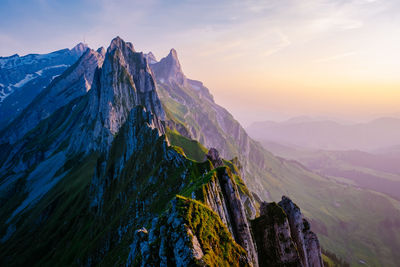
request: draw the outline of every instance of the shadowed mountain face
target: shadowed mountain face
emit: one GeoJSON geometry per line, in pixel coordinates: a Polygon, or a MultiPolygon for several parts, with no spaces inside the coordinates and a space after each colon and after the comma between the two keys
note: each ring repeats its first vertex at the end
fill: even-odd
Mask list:
{"type": "Polygon", "coordinates": [[[77,60],[87,49],[86,45],[81,43],[70,49],[65,49],[46,54],[31,54],[24,56],[15,55],[8,57],[0,57],[0,130],[4,127],[21,113],[24,108],[53,80],[60,75],[70,66],[74,64],[77,60]]]}
{"type": "MultiPolygon", "coordinates": [[[[190,130],[168,111],[160,100],[155,77],[147,62],[148,57],[135,51],[133,45],[118,38],[113,39],[107,50],[87,50],[76,63],[50,84],[0,134],[0,265],[5,266],[96,266],[283,266],[323,266],[319,242],[297,206],[286,196],[279,205],[255,200],[242,178],[237,159],[230,161],[220,157],[216,148],[207,149],[197,141],[187,138],[190,130]],[[254,239],[251,224],[256,225],[260,238],[254,239]],[[257,250],[258,246],[272,257],[266,258],[257,250]],[[261,213],[262,219],[257,221],[256,215],[261,213]],[[276,236],[271,244],[270,235],[276,236]],[[183,137],[177,129],[188,135],[183,137]]],[[[180,67],[176,64],[168,71],[168,65],[177,61],[176,51],[171,53],[168,59],[160,61],[161,71],[172,85],[176,79],[186,84],[186,77],[178,74],[180,67]]],[[[212,97],[205,88],[198,88],[203,90],[202,95],[211,101],[212,97]]]]}
{"type": "Polygon", "coordinates": [[[400,144],[400,119],[396,118],[380,118],[367,123],[349,124],[342,124],[332,121],[291,120],[279,123],[269,121],[252,123],[247,130],[250,135],[257,140],[269,141],[308,148],[316,149],[335,150],[354,150],[371,151],[385,147],[394,146],[400,144]]]}

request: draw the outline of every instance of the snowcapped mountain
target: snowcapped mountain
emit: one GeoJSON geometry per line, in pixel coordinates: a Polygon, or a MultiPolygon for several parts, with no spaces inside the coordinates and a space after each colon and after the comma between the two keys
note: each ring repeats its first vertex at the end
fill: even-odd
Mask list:
{"type": "Polygon", "coordinates": [[[75,63],[78,58],[86,51],[87,46],[81,43],[70,49],[65,49],[46,54],[31,54],[24,56],[15,55],[8,57],[0,57],[0,129],[4,127],[20,113],[33,99],[37,95],[55,78],[61,74],[70,66],[75,63]]]}

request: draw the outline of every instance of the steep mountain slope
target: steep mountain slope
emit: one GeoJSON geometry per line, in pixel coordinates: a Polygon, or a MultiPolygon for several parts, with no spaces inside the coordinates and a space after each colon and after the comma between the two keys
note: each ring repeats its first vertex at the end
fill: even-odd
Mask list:
{"type": "Polygon", "coordinates": [[[168,56],[155,63],[150,65],[157,80],[161,100],[166,111],[167,116],[172,122],[170,126],[183,135],[196,140],[208,147],[216,147],[223,157],[230,159],[235,158],[240,164],[240,169],[246,183],[251,191],[256,193],[258,198],[269,201],[277,201],[283,195],[289,195],[303,208],[306,215],[312,219],[311,224],[315,226],[316,231],[322,238],[322,245],[329,250],[334,252],[353,264],[359,264],[360,259],[372,265],[378,265],[395,266],[396,262],[400,260],[396,251],[400,247],[399,224],[400,214],[399,203],[386,196],[363,190],[357,190],[330,180],[316,174],[305,168],[301,164],[273,156],[258,143],[251,139],[240,125],[226,110],[215,103],[209,91],[201,82],[188,79],[183,73],[175,50],[171,50],[168,56]],[[374,209],[369,205],[371,201],[375,203],[374,209]]]}
{"type": "Polygon", "coordinates": [[[0,57],[0,129],[4,128],[5,126],[21,113],[24,108],[56,77],[65,71],[70,65],[74,64],[79,57],[86,51],[87,46],[81,43],[70,49],[65,49],[46,54],[31,54],[21,57],[17,54],[9,57],[0,57]]]}
{"type": "Polygon", "coordinates": [[[19,116],[15,118],[12,124],[1,132],[1,137],[0,142],[3,143],[9,142],[11,144],[18,140],[37,125],[41,120],[48,117],[55,111],[69,103],[70,101],[86,94],[91,88],[96,68],[103,64],[105,51],[100,49],[97,52],[88,48],[81,58],[47,86],[23,111],[19,116]]]}
{"type": "MultiPolygon", "coordinates": [[[[132,44],[115,37],[103,58],[102,53],[88,51],[74,67],[68,70],[43,93],[36,98],[20,117],[21,122],[15,121],[10,125],[10,129],[31,120],[28,113],[33,109],[42,114],[35,106],[38,102],[50,105],[49,115],[42,117],[25,133],[10,139],[2,133],[0,151],[0,266],[69,266],[73,265],[128,266],[260,266],[277,265],[285,263],[295,266],[311,266],[306,259],[313,259],[313,266],[322,266],[319,243],[308,227],[298,209],[290,200],[285,198],[281,208],[276,205],[280,220],[284,221],[285,244],[291,248],[288,252],[277,238],[275,246],[265,247],[267,252],[274,252],[275,257],[267,261],[257,252],[257,245],[262,246],[268,239],[253,240],[250,224],[257,212],[253,197],[240,177],[239,171],[233,162],[221,159],[215,149],[207,150],[197,142],[190,142],[167,127],[173,123],[164,121],[166,115],[159,99],[153,75],[143,54],[135,52],[132,44]],[[63,95],[73,94],[68,103],[53,106],[46,99],[54,92],[63,95]],[[200,162],[189,159],[184,152],[195,155],[208,154],[200,162]],[[79,86],[70,86],[71,73],[77,73],[79,86]],[[181,141],[183,147],[169,145],[171,138],[165,136],[169,136],[181,141]],[[80,77],[94,77],[89,87],[80,77]],[[85,73],[92,68],[94,73],[85,73]]],[[[278,237],[273,221],[254,222],[261,234],[266,229],[278,237]]],[[[264,219],[269,214],[261,212],[264,219]]]]}

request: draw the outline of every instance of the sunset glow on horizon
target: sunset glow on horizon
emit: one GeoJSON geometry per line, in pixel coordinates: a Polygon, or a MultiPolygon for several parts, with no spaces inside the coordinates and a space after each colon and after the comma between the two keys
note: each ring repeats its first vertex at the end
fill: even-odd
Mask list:
{"type": "Polygon", "coordinates": [[[106,0],[62,1],[55,3],[46,0],[14,1],[2,0],[0,36],[1,47],[0,56],[8,56],[12,54],[43,53],[64,48],[66,43],[71,47],[83,40],[92,48],[107,46],[112,38],[118,35],[135,46],[136,50],[146,52],[152,51],[158,59],[164,57],[172,46],[176,49],[185,74],[190,78],[202,81],[210,90],[217,102],[231,111],[236,118],[245,125],[258,120],[279,120],[299,115],[322,116],[350,120],[366,120],[381,116],[400,116],[400,2],[395,0],[356,0],[348,1],[338,0],[296,1],[292,0],[258,1],[221,1],[217,3],[210,1],[170,1],[166,2],[154,0],[143,3],[135,1],[110,1],[106,0]],[[23,15],[24,19],[17,21],[15,14],[23,15]]]}

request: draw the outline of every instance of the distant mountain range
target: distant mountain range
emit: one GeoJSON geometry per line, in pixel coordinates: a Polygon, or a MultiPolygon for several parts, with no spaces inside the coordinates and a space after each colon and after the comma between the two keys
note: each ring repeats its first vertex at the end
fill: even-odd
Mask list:
{"type": "Polygon", "coordinates": [[[329,150],[316,150],[290,146],[266,141],[262,141],[263,146],[277,156],[298,161],[309,169],[322,175],[333,178],[337,181],[343,183],[349,183],[353,185],[383,193],[400,200],[400,166],[398,163],[400,160],[400,154],[389,149],[381,150],[375,154],[354,150],[341,151],[329,150]]]}
{"type": "Polygon", "coordinates": [[[5,127],[11,120],[18,116],[27,105],[55,78],[60,75],[82,55],[86,51],[87,46],[81,43],[70,49],[65,49],[46,54],[31,54],[24,56],[15,55],[8,57],[0,57],[0,129],[5,127]]]}
{"type": "Polygon", "coordinates": [[[400,118],[389,117],[379,118],[366,123],[340,123],[328,120],[314,120],[307,117],[299,118],[301,117],[282,122],[267,121],[254,123],[247,128],[249,135],[258,140],[269,141],[315,149],[340,150],[345,150],[354,149],[366,151],[371,151],[386,147],[395,146],[400,144],[400,118]]]}

